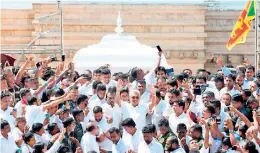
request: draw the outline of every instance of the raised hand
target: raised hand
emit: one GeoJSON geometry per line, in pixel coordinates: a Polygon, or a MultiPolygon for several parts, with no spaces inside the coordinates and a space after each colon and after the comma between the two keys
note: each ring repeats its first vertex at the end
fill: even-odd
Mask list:
{"type": "Polygon", "coordinates": [[[244,58],[244,64],[248,66],[248,65],[252,65],[248,58],[244,58]]]}
{"type": "Polygon", "coordinates": [[[87,106],[84,110],[84,115],[87,116],[89,112],[89,108],[87,106]]]}
{"type": "Polygon", "coordinates": [[[216,63],[221,67],[223,67],[224,66],[221,55],[218,55],[217,58],[216,63]]]}
{"type": "Polygon", "coordinates": [[[187,79],[184,79],[182,83],[182,87],[186,90],[189,90],[189,83],[187,79]]]}
{"type": "Polygon", "coordinates": [[[234,130],[234,127],[232,122],[231,119],[229,119],[225,121],[225,123],[228,127],[230,130],[234,130]]]}
{"type": "Polygon", "coordinates": [[[76,152],[74,153],[83,153],[82,148],[81,147],[77,147],[76,150],[76,152]]]}
{"type": "Polygon", "coordinates": [[[108,116],[106,116],[107,122],[109,124],[111,124],[113,122],[113,118],[108,116]]]}

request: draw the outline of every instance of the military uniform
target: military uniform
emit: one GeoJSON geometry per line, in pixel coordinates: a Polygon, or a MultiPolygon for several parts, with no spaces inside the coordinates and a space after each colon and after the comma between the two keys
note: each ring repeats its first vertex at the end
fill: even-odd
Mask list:
{"type": "Polygon", "coordinates": [[[84,133],[81,123],[76,122],[76,125],[74,131],[74,135],[76,139],[80,142],[81,142],[82,137],[84,133]]]}
{"type": "Polygon", "coordinates": [[[69,138],[70,137],[74,137],[74,135],[72,132],[69,136],[68,134],[67,131],[64,135],[64,137],[62,141],[62,142],[64,145],[69,147],[70,151],[68,152],[75,152],[76,150],[76,144],[72,142],[69,138]]]}
{"type": "Polygon", "coordinates": [[[167,139],[171,136],[176,136],[169,128],[169,130],[165,135],[161,135],[158,139],[157,137],[158,142],[162,144],[163,148],[165,148],[166,143],[167,139]]]}

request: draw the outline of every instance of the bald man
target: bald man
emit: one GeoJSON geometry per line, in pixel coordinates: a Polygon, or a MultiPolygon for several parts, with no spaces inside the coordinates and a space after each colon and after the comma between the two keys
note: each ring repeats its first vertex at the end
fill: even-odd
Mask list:
{"type": "Polygon", "coordinates": [[[84,153],[87,153],[89,151],[97,151],[95,152],[100,153],[99,146],[96,140],[96,136],[98,135],[98,128],[96,124],[97,123],[91,122],[90,121],[87,125],[86,130],[87,131],[83,136],[81,142],[81,146],[84,153]]]}

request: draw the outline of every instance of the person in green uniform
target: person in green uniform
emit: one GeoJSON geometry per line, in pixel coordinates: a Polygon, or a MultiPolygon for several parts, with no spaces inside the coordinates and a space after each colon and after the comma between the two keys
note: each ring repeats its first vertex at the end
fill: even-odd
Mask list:
{"type": "Polygon", "coordinates": [[[159,130],[158,139],[157,137],[158,142],[162,144],[163,148],[165,148],[166,142],[168,138],[168,137],[172,136],[176,136],[171,130],[169,126],[169,123],[167,119],[162,119],[160,120],[159,120],[158,124],[159,130]]]}
{"type": "Polygon", "coordinates": [[[84,133],[84,132],[81,122],[83,122],[84,118],[84,115],[83,110],[79,109],[77,109],[77,108],[73,110],[72,113],[73,116],[75,120],[75,123],[74,136],[80,143],[81,141],[81,139],[84,133]]]}
{"type": "Polygon", "coordinates": [[[72,140],[74,139],[70,139],[74,137],[74,132],[73,132],[75,128],[75,124],[73,118],[66,118],[65,120],[64,118],[63,125],[65,129],[66,127],[66,133],[64,135],[64,139],[63,137],[62,144],[63,144],[69,147],[70,151],[71,152],[75,152],[76,150],[76,142],[75,144],[72,140]]]}

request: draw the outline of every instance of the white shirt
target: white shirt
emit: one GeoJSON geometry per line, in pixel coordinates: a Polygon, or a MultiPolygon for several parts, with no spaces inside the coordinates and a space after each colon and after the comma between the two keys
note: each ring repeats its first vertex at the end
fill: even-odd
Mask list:
{"type": "Polygon", "coordinates": [[[170,153],[186,153],[186,151],[182,148],[181,147],[177,149],[170,153]]]}
{"type": "Polygon", "coordinates": [[[228,87],[225,87],[221,89],[220,92],[220,97],[224,96],[223,95],[223,94],[228,93],[232,96],[231,97],[236,94],[237,94],[241,93],[239,91],[234,89],[234,87],[232,90],[228,91],[227,88],[228,87]]]}
{"type": "Polygon", "coordinates": [[[78,91],[80,92],[78,93],[84,95],[89,96],[89,94],[92,90],[92,83],[88,84],[85,84],[80,87],[79,87],[78,91]]]}
{"type": "Polygon", "coordinates": [[[9,105],[6,111],[2,111],[4,110],[0,109],[0,118],[4,119],[5,120],[9,123],[11,129],[12,131],[15,127],[15,120],[14,116],[10,114],[13,110],[13,107],[9,107],[9,105]]]}
{"type": "Polygon", "coordinates": [[[15,153],[18,148],[16,144],[14,139],[11,134],[8,134],[8,139],[6,139],[0,132],[0,143],[1,141],[0,146],[0,152],[3,153],[15,153]]]}
{"type": "Polygon", "coordinates": [[[150,96],[150,92],[149,91],[145,91],[141,96],[141,101],[139,101],[143,104],[145,104],[149,103],[150,96]]]}
{"type": "Polygon", "coordinates": [[[221,93],[215,88],[213,88],[207,87],[205,91],[203,92],[209,91],[213,92],[215,96],[216,99],[219,100],[220,100],[221,96],[221,93]]]}
{"type": "Polygon", "coordinates": [[[138,149],[138,153],[163,153],[164,151],[162,144],[160,144],[157,140],[153,138],[152,142],[149,144],[148,144],[144,141],[139,144],[138,149]]]}
{"type": "Polygon", "coordinates": [[[58,115],[53,114],[50,118],[50,123],[58,123],[58,118],[59,120],[58,115]]]}
{"type": "Polygon", "coordinates": [[[123,139],[128,146],[130,146],[130,149],[137,153],[138,151],[138,146],[140,142],[144,141],[142,132],[140,130],[136,129],[136,133],[135,131],[134,135],[131,135],[125,131],[124,131],[123,135],[123,139]]]}
{"type": "Polygon", "coordinates": [[[121,109],[122,115],[121,113],[122,117],[122,120],[124,120],[129,117],[130,117],[130,113],[128,108],[130,107],[131,103],[130,103],[126,101],[121,101],[121,109]]]}
{"type": "Polygon", "coordinates": [[[43,123],[43,122],[45,118],[45,113],[43,111],[41,106],[33,105],[29,105],[27,106],[26,107],[26,111],[25,116],[27,123],[30,127],[32,127],[33,123],[43,123]]]}
{"type": "Polygon", "coordinates": [[[115,80],[110,80],[108,84],[106,84],[106,88],[108,92],[108,88],[111,87],[116,87],[117,83],[115,80]]]}
{"type": "Polygon", "coordinates": [[[50,149],[45,152],[46,153],[54,153],[58,150],[61,145],[61,142],[58,140],[57,139],[50,149]]]}
{"type": "Polygon", "coordinates": [[[23,134],[20,130],[20,129],[16,127],[17,128],[14,128],[11,132],[12,135],[15,141],[16,140],[22,138],[23,134]]]}
{"type": "Polygon", "coordinates": [[[179,116],[177,117],[175,113],[172,113],[169,117],[170,129],[171,127],[172,132],[177,133],[177,125],[181,123],[183,123],[187,126],[187,130],[190,126],[189,122],[188,117],[184,112],[179,116]]]}
{"type": "Polygon", "coordinates": [[[96,153],[100,153],[99,148],[99,146],[97,142],[96,141],[96,136],[95,136],[88,132],[86,132],[83,136],[81,141],[81,145],[83,152],[83,153],[87,153],[89,151],[93,151],[91,150],[98,152],[96,153]]]}
{"type": "Polygon", "coordinates": [[[164,118],[165,117],[169,117],[170,115],[170,114],[174,113],[174,111],[172,107],[167,100],[165,109],[163,113],[164,118]]]}
{"type": "Polygon", "coordinates": [[[96,93],[95,95],[94,95],[89,99],[88,106],[89,110],[92,116],[93,114],[93,110],[95,106],[100,106],[105,103],[106,103],[105,96],[104,99],[100,99],[97,95],[96,93]]]}
{"type": "Polygon", "coordinates": [[[152,121],[152,123],[156,125],[156,126],[158,130],[158,123],[163,117],[164,119],[163,115],[163,111],[164,112],[167,106],[167,102],[163,100],[159,100],[161,101],[153,108],[152,121]]]}
{"type": "MultiPolygon", "coordinates": [[[[105,117],[102,117],[101,121],[97,122],[98,121],[95,121],[100,130],[104,133],[107,133],[110,128],[111,128],[111,124],[108,124],[108,123],[105,117]]],[[[104,141],[99,143],[99,144],[101,147],[102,148],[108,151],[111,151],[112,149],[112,144],[113,144],[111,140],[109,140],[106,136],[104,140],[104,141]]]]}
{"type": "Polygon", "coordinates": [[[27,144],[25,144],[22,148],[22,153],[32,153],[33,152],[33,148],[32,148],[27,144]]]}
{"type": "MultiPolygon", "coordinates": [[[[152,70],[147,74],[144,76],[144,78],[146,82],[146,90],[148,91],[149,88],[147,87],[150,85],[155,85],[157,81],[156,78],[156,76],[154,72],[154,69],[152,70]]],[[[132,90],[136,90],[137,88],[136,89],[137,85],[137,81],[135,79],[132,83],[131,91],[132,90]]]]}
{"type": "Polygon", "coordinates": [[[19,117],[23,116],[22,115],[22,105],[21,101],[20,101],[16,103],[14,108],[18,111],[16,111],[16,116],[19,117]]]}
{"type": "Polygon", "coordinates": [[[138,130],[142,130],[145,125],[146,125],[146,116],[149,110],[147,105],[142,104],[138,104],[135,108],[131,103],[128,108],[129,116],[131,118],[135,121],[136,125],[136,127],[138,130]]]}
{"type": "Polygon", "coordinates": [[[113,118],[112,127],[120,128],[119,127],[119,126],[121,122],[121,111],[120,107],[116,104],[113,106],[115,107],[113,107],[107,103],[103,103],[105,104],[102,104],[102,107],[104,115],[109,116],[113,118]]]}
{"type": "Polygon", "coordinates": [[[250,89],[250,86],[248,82],[244,81],[242,86],[240,87],[244,90],[245,89],[250,89]]]}
{"type": "Polygon", "coordinates": [[[127,153],[130,148],[125,142],[123,142],[125,141],[120,138],[117,144],[113,144],[112,147],[112,153],[127,153]]]}
{"type": "Polygon", "coordinates": [[[44,134],[41,136],[37,134],[34,134],[36,142],[37,144],[37,142],[41,142],[45,144],[46,146],[50,140],[50,139],[47,134],[44,134]]]}

